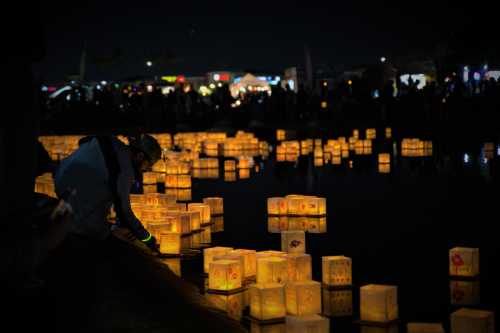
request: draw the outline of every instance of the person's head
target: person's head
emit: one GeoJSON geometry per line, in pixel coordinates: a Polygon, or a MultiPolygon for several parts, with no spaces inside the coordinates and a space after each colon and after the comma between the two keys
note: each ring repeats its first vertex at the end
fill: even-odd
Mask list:
{"type": "Polygon", "coordinates": [[[134,164],[140,171],[146,171],[156,163],[161,157],[162,152],[161,147],[158,142],[155,138],[147,134],[143,134],[133,140],[130,140],[130,147],[132,160],[134,164]]]}

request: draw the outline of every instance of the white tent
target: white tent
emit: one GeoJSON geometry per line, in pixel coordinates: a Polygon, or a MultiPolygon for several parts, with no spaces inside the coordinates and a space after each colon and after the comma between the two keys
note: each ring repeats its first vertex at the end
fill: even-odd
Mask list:
{"type": "Polygon", "coordinates": [[[248,73],[241,78],[240,81],[231,85],[230,88],[232,96],[236,98],[241,90],[244,89],[244,91],[248,91],[250,87],[252,87],[256,89],[262,89],[266,91],[270,91],[270,85],[267,81],[258,79],[258,78],[253,75],[248,73]]]}

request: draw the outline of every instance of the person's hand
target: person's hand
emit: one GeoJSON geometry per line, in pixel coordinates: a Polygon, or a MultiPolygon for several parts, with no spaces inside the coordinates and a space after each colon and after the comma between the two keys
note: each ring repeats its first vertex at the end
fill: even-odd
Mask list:
{"type": "Polygon", "coordinates": [[[137,238],[129,229],[115,226],[113,226],[111,230],[112,230],[112,234],[123,241],[132,242],[138,239],[137,238]]]}
{"type": "Polygon", "coordinates": [[[157,243],[156,237],[152,236],[148,239],[149,240],[143,241],[143,245],[144,244],[154,252],[158,252],[159,245],[157,243]]]}

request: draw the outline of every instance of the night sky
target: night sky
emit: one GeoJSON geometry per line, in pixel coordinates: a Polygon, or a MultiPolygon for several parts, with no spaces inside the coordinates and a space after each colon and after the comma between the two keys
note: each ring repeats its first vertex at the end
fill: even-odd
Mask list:
{"type": "Polygon", "coordinates": [[[41,14],[44,27],[46,52],[44,58],[34,67],[36,75],[50,82],[62,81],[65,75],[78,73],[80,56],[85,42],[87,51],[87,78],[112,80],[130,76],[176,74],[199,75],[211,70],[233,69],[282,72],[284,68],[304,64],[304,43],[310,47],[313,65],[333,69],[345,66],[376,62],[381,56],[392,57],[431,50],[437,41],[448,36],[451,32],[470,24],[470,8],[459,7],[458,2],[428,1],[399,2],[375,1],[363,4],[359,1],[259,1],[155,1],[90,1],[79,2],[45,2],[41,14]],[[152,69],[144,66],[147,59],[155,61],[152,69]]]}

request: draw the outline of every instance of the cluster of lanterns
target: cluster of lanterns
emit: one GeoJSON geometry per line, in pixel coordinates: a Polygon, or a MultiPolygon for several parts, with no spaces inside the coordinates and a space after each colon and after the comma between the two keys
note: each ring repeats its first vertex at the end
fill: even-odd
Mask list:
{"type": "Polygon", "coordinates": [[[433,152],[433,146],[432,141],[422,141],[417,138],[406,138],[402,140],[401,147],[402,150],[400,154],[404,157],[427,157],[432,156],[433,152]]]}
{"type": "Polygon", "coordinates": [[[313,196],[309,196],[292,194],[285,197],[275,197],[267,199],[267,211],[269,216],[312,216],[317,217],[326,215],[326,198],[324,198],[313,196]]]}
{"type": "Polygon", "coordinates": [[[51,197],[56,198],[55,187],[54,180],[51,173],[47,173],[37,177],[35,180],[35,192],[39,193],[44,194],[51,197]]]}
{"type": "Polygon", "coordinates": [[[40,136],[39,140],[47,151],[52,160],[60,160],[68,156],[78,148],[78,143],[82,136],[70,135],[72,136],[40,136]]]}

